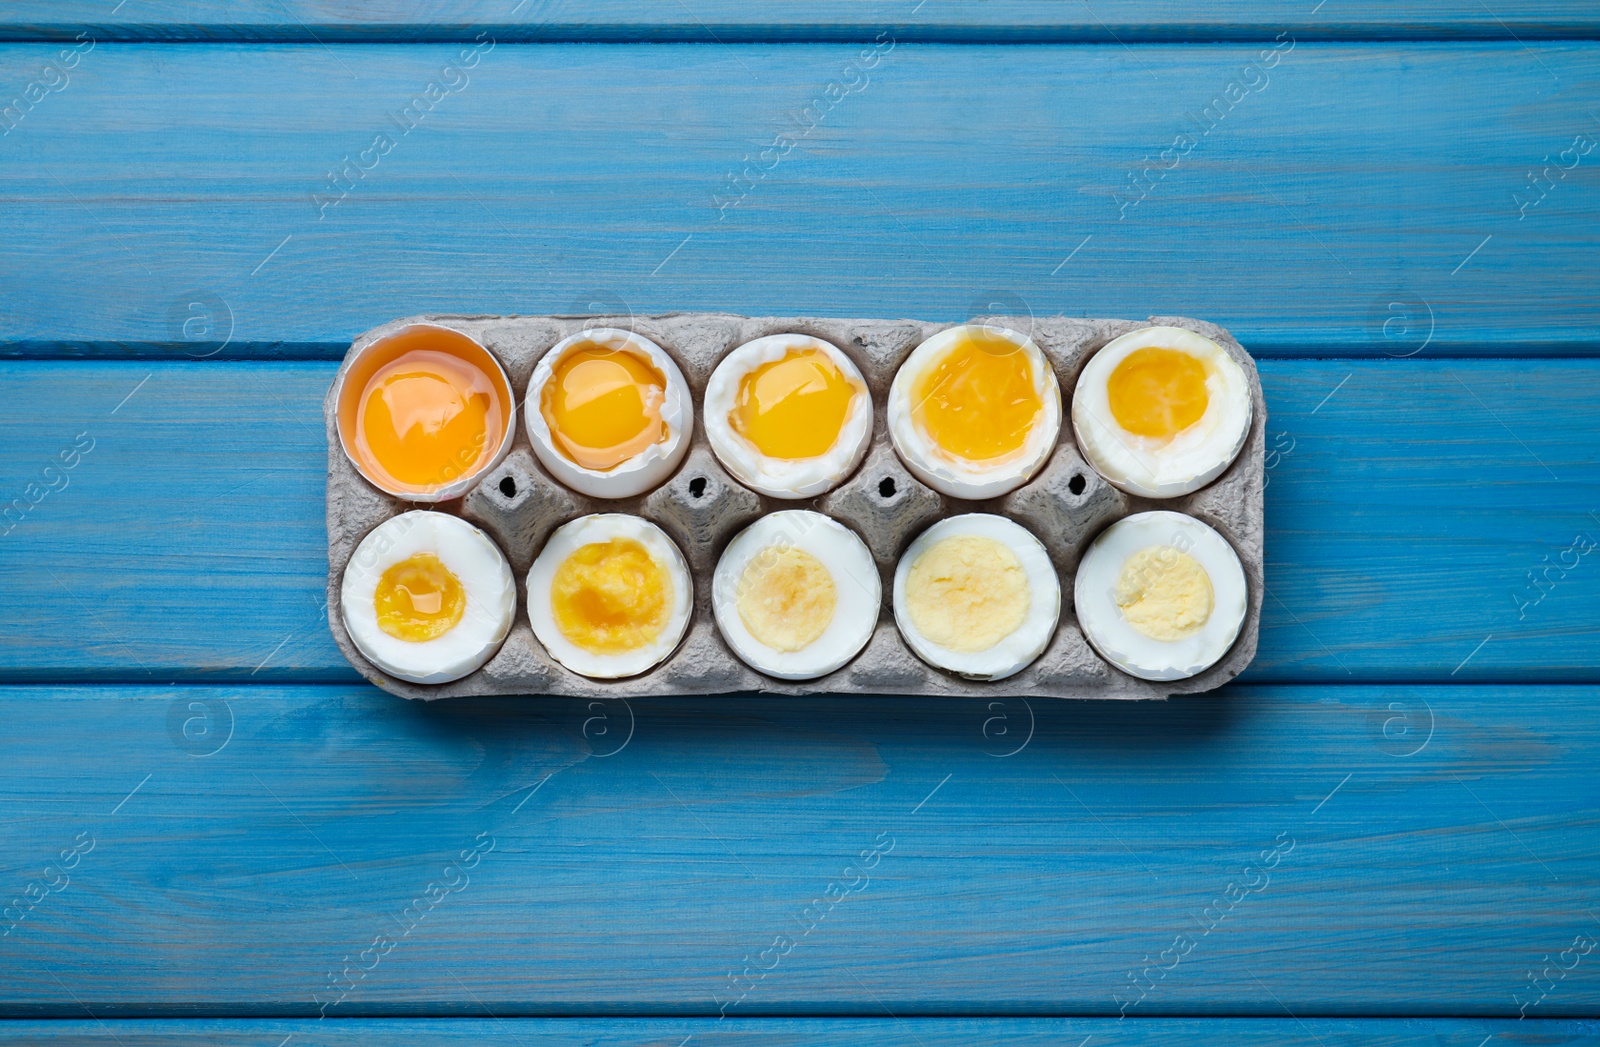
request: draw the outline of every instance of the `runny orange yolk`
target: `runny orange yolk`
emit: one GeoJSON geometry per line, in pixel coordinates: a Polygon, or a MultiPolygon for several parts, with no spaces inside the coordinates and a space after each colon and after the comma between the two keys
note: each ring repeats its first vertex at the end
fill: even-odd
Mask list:
{"type": "Polygon", "coordinates": [[[666,378],[646,358],[628,349],[616,350],[597,345],[585,345],[569,350],[556,364],[541,394],[540,410],[558,451],[579,466],[596,471],[611,470],[667,438],[669,429],[661,414],[666,395],[666,378]]]}
{"type": "Polygon", "coordinates": [[[1148,346],[1132,352],[1116,366],[1106,384],[1110,409],[1118,424],[1127,432],[1144,437],[1169,439],[1199,420],[1205,413],[1209,400],[1206,384],[1206,369],[1202,361],[1182,351],[1148,346]]]}
{"type": "Polygon", "coordinates": [[[383,632],[402,640],[418,642],[434,639],[448,632],[460,622],[465,609],[465,593],[458,577],[433,553],[418,553],[387,568],[380,577],[374,599],[378,623],[383,632]]]}
{"type": "Polygon", "coordinates": [[[411,491],[433,491],[475,471],[498,450],[508,421],[490,376],[473,363],[455,354],[431,350],[410,350],[377,369],[365,383],[357,411],[357,436],[352,449],[367,471],[388,479],[392,486],[411,491]]]}
{"type": "Polygon", "coordinates": [[[571,643],[592,654],[615,654],[636,650],[654,641],[667,626],[673,603],[673,578],[639,541],[625,537],[582,545],[557,568],[551,584],[551,606],[557,626],[571,643]]]}
{"type": "Polygon", "coordinates": [[[760,365],[742,377],[729,421],[733,430],[751,442],[763,456],[780,459],[805,459],[823,455],[835,445],[858,393],[857,387],[825,352],[814,349],[792,350],[781,359],[760,365]]]}
{"type": "Polygon", "coordinates": [[[977,333],[962,339],[935,364],[916,377],[911,390],[913,420],[927,440],[948,455],[974,463],[992,462],[1020,453],[1043,410],[1043,402],[1036,387],[1034,363],[1023,347],[996,335],[977,333]]]}

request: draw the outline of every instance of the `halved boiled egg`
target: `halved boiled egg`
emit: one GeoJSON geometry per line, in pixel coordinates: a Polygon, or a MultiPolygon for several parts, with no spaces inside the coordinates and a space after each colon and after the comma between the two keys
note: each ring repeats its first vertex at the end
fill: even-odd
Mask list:
{"type": "Polygon", "coordinates": [[[1250,430],[1252,411],[1250,386],[1242,368],[1221,346],[1199,334],[1182,328],[1150,327],[1118,337],[1098,351],[1080,373],[1072,400],[1072,421],[1077,441],[1087,461],[1112,484],[1132,494],[1155,498],[1175,497],[1198,490],[1225,471],[1241,450],[1250,430]]]}
{"type": "Polygon", "coordinates": [[[676,364],[654,341],[621,329],[599,328],[582,331],[557,343],[538,362],[531,377],[526,398],[526,428],[536,456],[558,481],[581,493],[599,498],[629,498],[659,485],[675,470],[687,451],[692,428],[693,410],[688,385],[676,364]]]}
{"type": "Polygon", "coordinates": [[[1194,676],[1225,656],[1242,629],[1247,607],[1246,579],[1237,553],[1219,533],[1195,518],[1166,510],[1134,514],[1112,524],[1095,539],[1079,564],[1074,589],[1076,615],[1085,637],[1109,662],[1131,675],[1150,680],[1175,680],[1194,676]]]}
{"type": "Polygon", "coordinates": [[[932,665],[975,679],[997,680],[1012,676],[1036,659],[1050,642],[1059,620],[1061,586],[1043,544],[1023,527],[1005,518],[988,514],[966,514],[941,520],[916,537],[900,560],[894,577],[893,604],[897,625],[911,650],[932,665]]]}
{"type": "Polygon", "coordinates": [[[556,660],[569,669],[584,676],[603,679],[626,677],[645,672],[669,656],[681,641],[689,621],[693,592],[691,576],[681,551],[657,525],[638,517],[622,514],[592,514],[572,521],[555,530],[532,566],[527,579],[528,610],[534,634],[556,660]]]}
{"type": "Polygon", "coordinates": [[[704,401],[704,425],[714,453],[736,479],[762,494],[785,499],[813,497],[832,489],[854,470],[866,452],[872,429],[871,395],[857,367],[841,350],[825,340],[802,334],[779,334],[756,339],[733,350],[719,363],[708,381],[704,401]]]}
{"type": "Polygon", "coordinates": [[[1049,362],[1029,337],[1006,328],[964,324],[941,332],[919,345],[897,371],[889,396],[888,423],[895,449],[910,471],[925,483],[954,498],[981,499],[999,496],[1025,484],[1048,458],[1059,436],[1061,413],[1059,386],[1049,362]]]}
{"type": "Polygon", "coordinates": [[[757,520],[733,539],[718,561],[713,580],[713,609],[720,632],[738,656],[759,671],[781,679],[811,679],[831,672],[855,657],[871,638],[878,616],[882,591],[877,568],[863,540],[843,525],[819,513],[803,510],[774,512],[757,520]]]}
{"type": "Polygon", "coordinates": [[[430,511],[410,511],[382,522],[361,540],[346,567],[341,586],[341,611],[345,628],[355,646],[373,664],[390,675],[415,683],[436,684],[456,680],[478,669],[495,654],[508,634],[515,608],[516,592],[510,566],[500,549],[480,530],[456,516],[430,511]]]}

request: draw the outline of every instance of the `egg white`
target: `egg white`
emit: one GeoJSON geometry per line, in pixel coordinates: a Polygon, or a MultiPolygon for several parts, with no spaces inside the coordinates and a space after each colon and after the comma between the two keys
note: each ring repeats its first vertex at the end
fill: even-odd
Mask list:
{"type": "Polygon", "coordinates": [[[434,511],[412,510],[382,522],[361,540],[347,564],[341,584],[341,613],[345,628],[355,646],[372,664],[392,676],[415,683],[436,684],[454,681],[480,668],[498,651],[509,631],[515,609],[516,591],[510,566],[502,552],[482,531],[458,517],[434,511]],[[384,632],[378,623],[375,599],[378,583],[386,569],[419,553],[432,553],[457,577],[465,595],[465,607],[461,620],[447,633],[426,641],[407,641],[384,632]]]}
{"type": "Polygon", "coordinates": [[[888,426],[895,448],[908,470],[929,486],[952,497],[973,500],[996,497],[1022,486],[1038,471],[1054,449],[1061,427],[1061,404],[1059,388],[1053,368],[1038,346],[1027,336],[1009,329],[979,325],[963,325],[944,330],[920,344],[899,368],[892,383],[888,403],[888,426]],[[1000,465],[974,469],[971,464],[951,457],[923,436],[913,420],[912,390],[918,377],[937,365],[966,336],[980,332],[1008,340],[1020,346],[1034,363],[1034,388],[1043,405],[1042,413],[1016,456],[1000,465]]]}
{"type": "Polygon", "coordinates": [[[553,533],[531,567],[527,580],[528,613],[534,634],[556,661],[577,674],[598,679],[622,678],[645,672],[673,654],[687,628],[693,601],[693,583],[686,561],[675,543],[656,524],[628,514],[605,513],[584,516],[564,524],[553,533]],[[557,569],[580,547],[617,539],[631,539],[638,542],[667,573],[673,585],[672,604],[667,623],[655,641],[631,651],[608,654],[591,653],[569,641],[556,622],[551,603],[551,585],[557,569]]]}
{"type": "Polygon", "coordinates": [[[1118,337],[1098,351],[1079,374],[1072,401],[1072,423],[1077,442],[1087,461],[1109,482],[1128,493],[1153,498],[1169,498],[1191,493],[1216,479],[1236,458],[1251,430],[1252,402],[1249,383],[1241,366],[1218,344],[1190,330],[1170,327],[1150,327],[1118,337]],[[1207,407],[1201,418],[1166,442],[1124,431],[1110,409],[1107,382],[1118,365],[1130,354],[1146,346],[1179,350],[1199,360],[1206,368],[1207,407]]]}
{"type": "Polygon", "coordinates": [[[734,538],[720,558],[714,573],[712,596],[715,620],[725,640],[739,657],[759,671],[776,678],[793,680],[812,679],[833,671],[855,657],[869,641],[876,625],[881,598],[879,572],[864,542],[855,532],[819,513],[803,510],[779,511],[760,518],[734,538]],[[795,547],[817,559],[833,578],[837,602],[832,620],[818,638],[799,651],[780,651],[763,644],[750,633],[738,610],[738,588],[749,562],[764,550],[777,546],[795,547]]]}
{"type": "Polygon", "coordinates": [[[759,338],[735,348],[719,362],[708,381],[704,397],[703,421],[713,452],[734,477],[748,487],[775,498],[790,499],[814,497],[834,488],[860,464],[870,441],[873,420],[871,395],[857,367],[841,350],[825,340],[802,334],[779,334],[759,338]],[[827,356],[857,391],[835,444],[823,454],[805,459],[769,458],[730,425],[729,416],[737,402],[741,382],[747,374],[764,365],[782,359],[792,351],[818,350],[827,356]]]}
{"type": "Polygon", "coordinates": [[[1022,526],[1006,518],[990,514],[974,513],[947,518],[932,525],[913,541],[897,564],[893,585],[893,607],[897,626],[911,650],[929,664],[972,679],[999,680],[1014,675],[1040,656],[1055,633],[1060,613],[1060,582],[1043,544],[1022,526]],[[953,651],[930,640],[917,629],[907,610],[905,590],[912,565],[923,552],[942,539],[969,535],[1001,542],[1015,554],[1028,580],[1029,606],[1019,627],[987,650],[972,652],[953,651]]]}
{"type": "Polygon", "coordinates": [[[1247,582],[1237,553],[1217,531],[1193,517],[1170,511],[1154,511],[1131,515],[1110,525],[1096,538],[1080,562],[1074,585],[1075,610],[1083,634],[1098,652],[1120,670],[1141,679],[1164,681],[1188,678],[1204,671],[1223,657],[1239,635],[1247,610],[1247,582]],[[1176,548],[1194,558],[1210,577],[1214,600],[1212,614],[1198,631],[1174,641],[1160,641],[1140,632],[1127,622],[1116,600],[1116,586],[1125,561],[1143,549],[1162,546],[1176,548]]]}
{"type": "Polygon", "coordinates": [[[594,327],[561,340],[540,358],[531,376],[525,399],[525,427],[536,456],[557,481],[583,494],[608,500],[635,496],[658,486],[674,472],[688,451],[693,421],[693,408],[688,384],[674,360],[649,338],[621,329],[594,327]],[[630,350],[643,357],[667,380],[661,412],[668,436],[608,471],[585,468],[564,455],[557,447],[541,409],[541,396],[558,362],[573,348],[592,344],[615,350],[630,350]]]}

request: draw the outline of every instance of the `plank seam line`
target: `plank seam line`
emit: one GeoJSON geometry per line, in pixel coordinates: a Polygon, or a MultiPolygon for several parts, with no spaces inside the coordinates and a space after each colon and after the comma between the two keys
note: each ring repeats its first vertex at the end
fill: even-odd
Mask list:
{"type": "MultiPolygon", "coordinates": [[[[548,28],[486,23],[459,32],[414,34],[390,27],[379,33],[346,26],[322,26],[315,34],[250,32],[228,25],[165,24],[111,26],[84,22],[54,30],[0,29],[0,44],[56,44],[73,41],[80,32],[100,33],[99,42],[150,44],[181,47],[238,43],[264,47],[319,46],[447,45],[473,41],[475,33],[499,34],[498,43],[511,46],[586,44],[625,45],[777,46],[862,45],[877,42],[877,33],[894,32],[899,44],[939,46],[1091,46],[1252,45],[1273,39],[1282,26],[1268,28],[1125,25],[1111,27],[1113,32],[1083,28],[1017,25],[959,29],[889,23],[863,24],[839,33],[787,32],[771,27],[624,24],[608,28],[561,26],[548,28]]],[[[1409,32],[1400,26],[1333,28],[1286,23],[1301,43],[1358,45],[1503,43],[1507,45],[1592,43],[1600,41],[1600,25],[1515,24],[1513,40],[1499,22],[1453,28],[1428,27],[1409,32]]]]}

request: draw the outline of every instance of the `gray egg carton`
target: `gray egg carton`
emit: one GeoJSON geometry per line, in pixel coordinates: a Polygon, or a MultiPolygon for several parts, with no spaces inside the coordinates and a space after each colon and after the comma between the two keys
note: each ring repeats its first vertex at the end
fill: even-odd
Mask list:
{"type": "Polygon", "coordinates": [[[1054,365],[1063,396],[1063,428],[1055,453],[1030,483],[1000,498],[975,502],[942,496],[914,478],[896,457],[886,429],[887,394],[896,369],[919,343],[953,324],[871,319],[755,318],[713,313],[675,313],[657,316],[417,316],[385,324],[356,337],[350,354],[413,322],[453,328],[478,340],[502,361],[517,399],[514,444],[505,460],[462,498],[431,506],[402,502],[375,489],[356,471],[340,449],[332,391],[323,405],[328,437],[327,528],[329,541],[328,622],[340,650],[365,678],[397,696],[427,700],[478,695],[562,695],[597,698],[740,692],[1143,699],[1210,690],[1236,677],[1255,656],[1263,591],[1264,401],[1254,362],[1225,329],[1181,316],[1128,320],[990,316],[972,320],[1028,332],[1054,365]],[[1189,328],[1215,341],[1234,357],[1247,374],[1255,406],[1250,433],[1237,461],[1211,485],[1183,498],[1157,500],[1130,496],[1106,482],[1080,457],[1070,427],[1070,399],[1079,371],[1092,353],[1116,337],[1152,324],[1189,328]],[[341,576],[357,544],[377,523],[415,508],[432,508],[470,520],[493,538],[511,562],[519,592],[515,621],[501,650],[479,670],[450,684],[419,685],[392,678],[369,663],[351,642],[340,615],[341,576]],[[1187,680],[1152,682],[1126,675],[1102,659],[1082,636],[1072,606],[1073,580],[1082,551],[1105,526],[1125,516],[1156,508],[1188,513],[1217,529],[1238,551],[1248,583],[1248,611],[1240,635],[1228,654],[1211,668],[1187,680]],[[658,343],[680,366],[693,392],[696,417],[691,449],[676,473],[656,489],[632,499],[602,500],[581,496],[553,480],[533,455],[519,412],[537,358],[559,340],[588,327],[628,328],[658,343]],[[710,578],[720,552],[739,530],[766,512],[812,507],[850,526],[864,538],[880,569],[884,602],[874,635],[860,655],[833,673],[810,681],[786,682],[767,677],[741,662],[721,639],[710,609],[710,578]],[[766,498],[740,485],[719,465],[708,444],[699,412],[707,378],[724,353],[754,338],[788,331],[831,341],[855,361],[870,386],[875,408],[874,442],[860,467],[834,490],[817,498],[795,501],[766,498]],[[1062,612],[1056,636],[1041,657],[1013,677],[993,682],[971,681],[927,665],[909,650],[898,633],[889,603],[896,560],[916,534],[940,518],[979,510],[1013,518],[1041,538],[1061,576],[1062,612]],[[531,631],[526,612],[526,574],[547,537],[561,523],[592,512],[636,513],[660,525],[682,548],[694,579],[694,613],[684,639],[672,656],[646,674],[623,680],[593,680],[570,672],[548,655],[531,631]]]}

